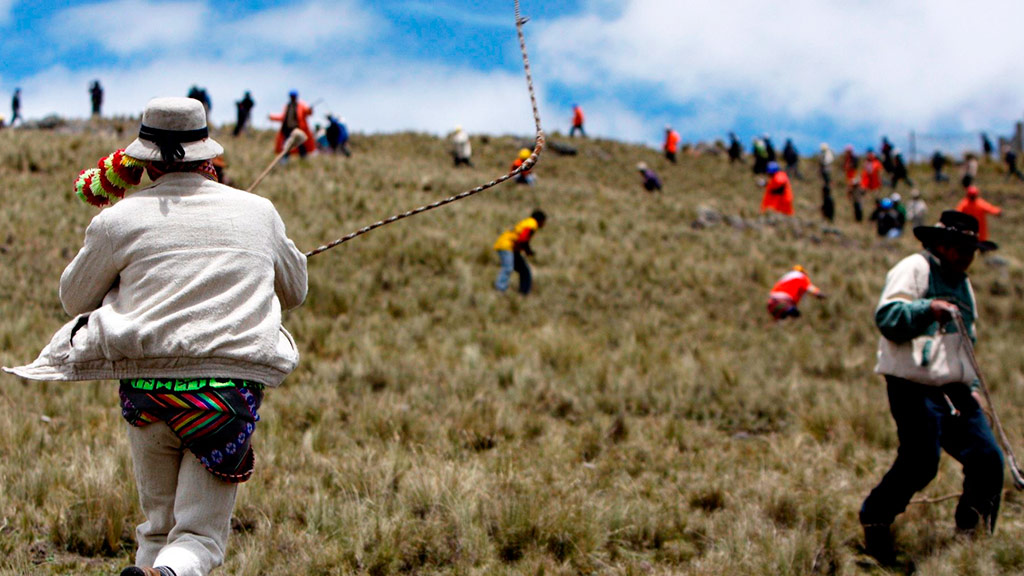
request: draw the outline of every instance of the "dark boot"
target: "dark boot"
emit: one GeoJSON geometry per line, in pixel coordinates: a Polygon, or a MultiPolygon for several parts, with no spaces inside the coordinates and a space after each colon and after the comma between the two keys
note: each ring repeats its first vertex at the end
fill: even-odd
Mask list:
{"type": "Polygon", "coordinates": [[[887,566],[895,564],[896,558],[893,539],[891,531],[891,526],[887,524],[863,524],[865,540],[865,550],[869,555],[873,557],[881,564],[887,566]]]}

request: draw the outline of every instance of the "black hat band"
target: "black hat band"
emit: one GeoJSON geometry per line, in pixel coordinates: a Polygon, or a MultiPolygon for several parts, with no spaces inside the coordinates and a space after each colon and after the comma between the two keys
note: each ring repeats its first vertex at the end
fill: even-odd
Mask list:
{"type": "Polygon", "coordinates": [[[157,145],[161,152],[164,162],[181,161],[185,156],[185,152],[181,144],[206,139],[209,135],[208,127],[193,130],[181,131],[160,129],[147,126],[142,124],[139,131],[139,139],[150,141],[157,145]]]}

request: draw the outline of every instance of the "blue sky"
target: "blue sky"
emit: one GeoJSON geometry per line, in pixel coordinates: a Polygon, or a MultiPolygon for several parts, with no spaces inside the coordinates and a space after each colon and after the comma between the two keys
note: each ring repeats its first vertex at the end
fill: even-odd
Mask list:
{"type": "MultiPolygon", "coordinates": [[[[911,130],[920,134],[919,151],[977,145],[977,131],[1006,136],[1024,113],[1024,62],[1019,56],[1016,25],[1024,19],[1024,3],[1008,0],[965,3],[951,0],[788,0],[784,3],[748,0],[521,0],[523,14],[531,18],[526,33],[546,131],[567,131],[572,103],[584,105],[589,134],[657,145],[666,123],[676,127],[686,141],[713,140],[735,130],[746,143],[756,134],[769,133],[778,143],[791,136],[805,155],[819,144],[875,146],[883,133],[903,147],[911,130]],[[964,138],[928,139],[926,134],[964,134],[964,138]]],[[[23,88],[23,115],[35,119],[51,113],[80,117],[88,114],[87,86],[98,77],[107,91],[105,113],[138,114],[150,97],[185,93],[193,83],[206,87],[212,96],[214,123],[233,122],[233,102],[247,89],[254,93],[256,124],[270,127],[267,114],[278,111],[293,88],[309,102],[320,101],[316,112],[344,115],[353,130],[365,132],[416,130],[442,134],[459,124],[471,132],[529,135],[532,124],[514,29],[511,0],[263,0],[102,0],[98,1],[0,0],[0,93],[9,95],[17,85],[23,88]]]]}

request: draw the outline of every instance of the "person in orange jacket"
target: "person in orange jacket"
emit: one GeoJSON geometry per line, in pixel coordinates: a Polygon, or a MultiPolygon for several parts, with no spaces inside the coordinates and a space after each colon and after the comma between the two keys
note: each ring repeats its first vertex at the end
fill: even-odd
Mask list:
{"type": "Polygon", "coordinates": [[[978,236],[979,241],[988,241],[987,215],[1000,216],[1002,212],[1001,208],[986,201],[980,198],[980,191],[976,186],[972,185],[967,187],[966,192],[966,197],[961,200],[954,210],[973,216],[979,223],[978,236]]]}
{"type": "Polygon", "coordinates": [[[292,90],[289,94],[289,101],[281,114],[273,114],[269,115],[270,120],[283,123],[275,139],[275,153],[280,153],[283,149],[284,142],[295,128],[302,130],[307,136],[305,143],[295,147],[291,153],[298,153],[300,157],[305,157],[307,153],[312,153],[316,148],[316,141],[309,127],[308,118],[313,114],[313,108],[303,101],[299,100],[297,91],[292,90]]]}
{"type": "Polygon", "coordinates": [[[665,156],[671,163],[676,163],[676,157],[680,140],[680,135],[669,126],[665,126],[665,140],[663,146],[665,156]]]}
{"type": "Polygon", "coordinates": [[[780,170],[777,162],[772,161],[767,164],[767,173],[770,178],[765,184],[765,190],[761,208],[762,213],[771,210],[787,215],[793,215],[793,194],[790,180],[784,171],[780,170]]]}
{"type": "Polygon", "coordinates": [[[797,306],[805,293],[809,293],[820,299],[827,297],[817,286],[813,284],[802,266],[796,265],[778,280],[771,290],[767,307],[769,312],[776,321],[788,318],[797,318],[801,315],[797,306]]]}
{"type": "Polygon", "coordinates": [[[569,133],[569,137],[574,137],[577,130],[585,139],[586,135],[584,129],[584,114],[581,107],[577,104],[573,104],[573,113],[572,126],[569,133]]]}
{"type": "Polygon", "coordinates": [[[870,192],[874,192],[880,189],[882,185],[882,164],[873,151],[869,149],[865,156],[864,164],[861,181],[861,188],[870,192]]]}

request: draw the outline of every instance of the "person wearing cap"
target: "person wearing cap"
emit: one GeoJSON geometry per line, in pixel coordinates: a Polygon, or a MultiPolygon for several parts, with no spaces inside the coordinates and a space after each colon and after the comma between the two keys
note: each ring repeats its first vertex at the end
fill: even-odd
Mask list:
{"type": "Polygon", "coordinates": [[[811,281],[804,268],[800,265],[796,265],[779,279],[771,289],[767,306],[769,314],[777,321],[789,318],[797,318],[801,316],[798,306],[803,296],[808,293],[820,299],[826,298],[825,294],[815,285],[811,281]]]}
{"type": "Polygon", "coordinates": [[[544,227],[546,220],[546,214],[540,210],[534,210],[529,218],[522,220],[513,228],[502,233],[496,241],[492,248],[498,253],[501,269],[493,287],[500,292],[505,292],[508,288],[513,270],[519,274],[519,293],[525,296],[530,293],[532,286],[532,273],[524,255],[532,257],[534,253],[530,245],[531,239],[538,230],[544,227]]]}
{"type": "Polygon", "coordinates": [[[995,244],[978,239],[978,221],[969,215],[954,211],[943,211],[938,225],[914,227],[914,233],[925,249],[902,260],[889,270],[874,316],[880,334],[875,371],[885,378],[891,413],[896,424],[899,445],[894,463],[863,503],[858,516],[864,529],[866,551],[884,563],[896,561],[891,526],[897,516],[904,511],[915,493],[925,488],[937,474],[942,449],[962,463],[964,475],[963,491],[955,513],[956,528],[961,532],[969,534],[994,531],[1003,483],[1003,458],[974,391],[979,382],[953,317],[959,314],[974,342],[977,313],[975,294],[966,273],[978,250],[995,250],[995,244]]]}
{"type": "Polygon", "coordinates": [[[785,172],[780,169],[778,163],[770,160],[767,165],[766,171],[770,179],[764,184],[765,189],[761,207],[761,213],[771,210],[787,215],[793,215],[793,193],[789,178],[785,172]]]}
{"type": "Polygon", "coordinates": [[[878,236],[890,238],[898,238],[901,234],[905,220],[903,216],[897,208],[892,198],[885,197],[878,200],[875,209],[869,217],[869,220],[876,222],[878,236]]]}
{"type": "Polygon", "coordinates": [[[304,143],[295,147],[291,153],[296,153],[302,158],[316,150],[316,141],[307,121],[313,112],[312,107],[298,98],[298,91],[292,90],[289,94],[289,100],[281,114],[269,114],[269,119],[276,122],[281,122],[281,127],[275,139],[275,153],[280,153],[283,149],[284,143],[293,130],[297,128],[303,131],[307,138],[304,143]]]}
{"type": "Polygon", "coordinates": [[[645,190],[649,192],[662,191],[662,183],[658,175],[643,162],[639,162],[637,165],[637,170],[640,174],[642,179],[642,184],[645,190]]]}
{"type": "Polygon", "coordinates": [[[584,128],[584,113],[581,107],[577,104],[572,104],[573,112],[572,123],[569,135],[570,138],[574,137],[577,131],[585,138],[586,134],[584,128]]]}
{"type": "MultiPolygon", "coordinates": [[[[521,148],[516,158],[511,167],[512,171],[518,170],[532,154],[529,148],[521,148]]],[[[536,178],[529,169],[518,174],[515,179],[515,182],[519,184],[533,185],[536,181],[536,178]]]]}
{"type": "Polygon", "coordinates": [[[979,239],[984,241],[989,239],[987,221],[988,214],[998,217],[1002,214],[1002,208],[988,202],[980,197],[980,191],[977,186],[971,185],[967,187],[965,196],[957,205],[954,210],[968,214],[975,218],[978,222],[978,235],[979,239]]]}
{"type": "Polygon", "coordinates": [[[461,125],[456,127],[450,138],[451,142],[451,154],[453,159],[454,167],[458,167],[463,164],[469,167],[473,166],[471,159],[472,153],[470,138],[461,125]]]}
{"type": "Polygon", "coordinates": [[[677,160],[677,155],[680,139],[679,133],[673,130],[671,126],[665,126],[665,139],[663,143],[663,151],[667,159],[674,164],[677,160]]]}
{"type": "Polygon", "coordinates": [[[276,387],[296,368],[299,356],[293,339],[282,325],[282,311],[302,305],[307,291],[306,257],[287,236],[284,224],[270,200],[217,183],[212,162],[224,149],[209,136],[205,110],[198,101],[186,98],[156,98],[146,105],[137,139],[113,156],[147,172],[153,184],[126,196],[94,217],[86,230],[84,244],[60,278],[59,299],[72,320],[61,328],[32,364],[3,370],[28,379],[58,381],[120,379],[120,404],[126,427],[144,522],[136,530],[138,548],[134,566],[123,569],[122,576],[202,576],[223,563],[238,486],[252,476],[254,464],[252,440],[265,387],[276,387]]]}

